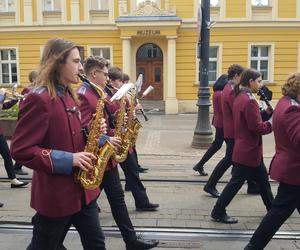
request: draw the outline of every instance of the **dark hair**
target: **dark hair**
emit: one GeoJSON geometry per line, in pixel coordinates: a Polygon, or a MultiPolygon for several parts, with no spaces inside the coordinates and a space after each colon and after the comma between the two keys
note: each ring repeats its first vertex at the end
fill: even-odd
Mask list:
{"type": "Polygon", "coordinates": [[[238,95],[240,91],[240,85],[244,87],[249,87],[250,85],[250,79],[255,80],[261,76],[261,73],[256,70],[252,69],[245,69],[241,75],[240,83],[236,84],[234,88],[235,95],[238,95]]]}
{"type": "Polygon", "coordinates": [[[213,86],[213,91],[219,91],[223,90],[228,81],[228,75],[226,74],[222,74],[216,81],[213,86]]]}
{"type": "Polygon", "coordinates": [[[123,73],[121,69],[117,67],[111,67],[108,71],[108,73],[109,79],[113,81],[118,80],[122,80],[123,78],[123,73]]]}
{"type": "Polygon", "coordinates": [[[125,73],[123,73],[122,81],[125,82],[129,81],[130,79],[129,75],[125,73]]]}
{"type": "Polygon", "coordinates": [[[282,93],[284,96],[288,96],[293,99],[297,99],[298,95],[300,92],[300,73],[293,73],[293,74],[289,76],[282,88],[282,93]]]}
{"type": "Polygon", "coordinates": [[[99,68],[101,70],[105,67],[109,67],[109,62],[104,58],[103,58],[96,56],[89,56],[84,62],[84,68],[85,74],[89,74],[94,68],[99,68]]]}
{"type": "Polygon", "coordinates": [[[38,72],[36,70],[32,70],[28,75],[28,79],[31,84],[35,82],[38,75],[38,72]]]}
{"type": "Polygon", "coordinates": [[[236,73],[238,75],[241,75],[244,70],[244,69],[241,65],[237,64],[232,64],[228,69],[228,79],[231,80],[235,77],[236,73]]]}

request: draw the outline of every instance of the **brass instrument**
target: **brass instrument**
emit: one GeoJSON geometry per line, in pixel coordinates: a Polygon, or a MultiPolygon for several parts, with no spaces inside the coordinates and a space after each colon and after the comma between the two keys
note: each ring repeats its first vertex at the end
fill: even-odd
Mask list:
{"type": "Polygon", "coordinates": [[[22,95],[16,92],[15,90],[16,86],[13,86],[12,91],[10,91],[4,88],[1,88],[1,91],[3,91],[5,96],[5,99],[14,100],[20,100],[24,98],[24,95],[22,95]]]}
{"type": "Polygon", "coordinates": [[[115,151],[114,146],[110,142],[106,141],[104,145],[99,149],[99,139],[102,135],[100,131],[101,121],[104,116],[104,110],[105,94],[101,87],[89,81],[85,75],[79,75],[80,80],[87,82],[98,94],[99,98],[96,109],[95,117],[91,123],[87,141],[84,152],[90,152],[96,156],[97,156],[97,160],[93,161],[94,168],[90,170],[86,171],[80,170],[75,176],[76,180],[80,182],[82,186],[86,189],[94,189],[99,187],[102,181],[105,170],[108,162],[111,157],[115,151]]]}
{"type": "Polygon", "coordinates": [[[113,157],[116,161],[120,163],[125,161],[127,157],[129,148],[130,141],[130,137],[128,133],[126,131],[126,126],[124,126],[124,120],[126,112],[126,95],[125,95],[121,98],[120,105],[120,110],[118,116],[116,120],[115,132],[114,136],[117,137],[121,138],[121,142],[122,141],[120,149],[113,155],[113,157]]]}

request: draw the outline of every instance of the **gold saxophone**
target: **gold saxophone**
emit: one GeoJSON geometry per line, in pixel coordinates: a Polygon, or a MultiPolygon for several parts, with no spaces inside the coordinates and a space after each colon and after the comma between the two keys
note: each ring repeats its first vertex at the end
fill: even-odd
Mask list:
{"type": "Polygon", "coordinates": [[[139,131],[139,130],[142,126],[139,120],[134,116],[135,110],[136,92],[135,88],[134,90],[131,91],[130,96],[130,105],[128,113],[128,124],[127,122],[128,128],[127,133],[129,133],[129,138],[130,136],[129,142],[129,146],[131,147],[135,146],[139,131]]]}
{"type": "Polygon", "coordinates": [[[126,95],[125,95],[121,98],[120,105],[120,110],[118,116],[116,120],[115,132],[114,136],[116,137],[120,137],[121,139],[121,146],[119,150],[114,153],[113,157],[117,162],[121,163],[125,161],[127,157],[129,148],[130,140],[129,135],[130,134],[126,133],[126,128],[124,125],[124,120],[126,112],[126,95]]]}
{"type": "Polygon", "coordinates": [[[94,168],[88,171],[84,171],[80,169],[75,178],[78,180],[85,189],[94,189],[100,186],[108,162],[112,155],[114,154],[115,150],[114,146],[108,141],[99,149],[99,139],[102,135],[101,130],[101,121],[104,116],[104,111],[105,94],[101,87],[89,81],[85,75],[79,75],[79,78],[83,81],[89,83],[92,88],[98,93],[99,99],[97,104],[95,116],[91,124],[87,141],[84,151],[94,154],[97,158],[93,163],[94,168]]]}

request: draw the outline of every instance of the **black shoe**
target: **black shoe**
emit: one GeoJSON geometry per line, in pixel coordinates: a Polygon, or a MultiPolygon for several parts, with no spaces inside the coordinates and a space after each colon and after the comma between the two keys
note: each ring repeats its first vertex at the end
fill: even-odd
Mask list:
{"type": "Polygon", "coordinates": [[[157,240],[149,240],[137,238],[135,241],[130,244],[126,244],[126,250],[144,250],[151,249],[155,247],[159,244],[159,241],[157,240]]]}
{"type": "Polygon", "coordinates": [[[149,202],[149,203],[141,207],[136,207],[136,211],[156,211],[159,206],[159,204],[153,204],[149,202]]]}
{"type": "Polygon", "coordinates": [[[247,194],[251,194],[255,195],[260,194],[260,191],[259,186],[255,186],[251,187],[248,186],[247,190],[247,194]]]}
{"type": "Polygon", "coordinates": [[[149,171],[149,168],[148,168],[139,167],[139,171],[138,169],[139,173],[146,173],[148,169],[149,171]]]}
{"type": "Polygon", "coordinates": [[[238,220],[232,217],[227,215],[226,213],[222,214],[216,214],[213,212],[212,211],[211,216],[214,221],[223,223],[228,224],[233,224],[238,223],[238,220]]]}
{"type": "Polygon", "coordinates": [[[125,184],[125,186],[124,190],[127,191],[131,191],[131,190],[127,184],[125,184]]]}
{"type": "Polygon", "coordinates": [[[4,205],[4,203],[0,203],[0,207],[3,207],[4,205]]]}
{"type": "Polygon", "coordinates": [[[25,186],[29,184],[29,182],[25,181],[23,182],[22,182],[19,184],[15,184],[11,183],[11,188],[20,188],[25,186]]]}
{"type": "Polygon", "coordinates": [[[15,174],[18,175],[28,175],[27,171],[26,173],[22,168],[20,169],[14,169],[15,174]]]}
{"type": "Polygon", "coordinates": [[[201,177],[202,176],[207,176],[208,174],[204,171],[203,166],[199,166],[197,163],[193,168],[193,170],[199,173],[201,177]]]}
{"type": "Polygon", "coordinates": [[[204,189],[203,190],[207,193],[211,195],[212,197],[217,198],[221,195],[220,194],[216,188],[214,187],[210,187],[204,186],[204,189]]]}
{"type": "Polygon", "coordinates": [[[244,249],[245,250],[262,250],[255,247],[255,246],[249,243],[249,245],[248,243],[244,249]]]}

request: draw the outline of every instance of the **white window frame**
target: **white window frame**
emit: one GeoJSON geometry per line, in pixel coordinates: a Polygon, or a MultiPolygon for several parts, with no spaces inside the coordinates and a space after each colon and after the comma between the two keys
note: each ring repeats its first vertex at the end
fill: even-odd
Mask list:
{"type": "MultiPolygon", "coordinates": [[[[212,2],[210,6],[213,7],[220,7],[220,1],[222,0],[218,0],[218,3],[216,5],[212,5],[212,2]]],[[[201,5],[201,0],[199,0],[199,4],[201,5]]]]}
{"type": "Polygon", "coordinates": [[[96,1],[97,4],[97,8],[95,9],[91,9],[89,10],[104,11],[108,11],[110,7],[109,1],[108,4],[107,9],[103,9],[101,6],[102,4],[102,0],[89,0],[90,2],[90,6],[92,6],[92,1],[96,1]]]}
{"type": "Polygon", "coordinates": [[[3,0],[4,2],[4,8],[2,9],[0,9],[0,13],[3,12],[15,12],[16,10],[16,3],[17,5],[16,0],[12,0],[14,3],[14,9],[9,9],[8,5],[9,6],[8,2],[11,0],[3,0]]]}
{"type": "Polygon", "coordinates": [[[109,48],[110,50],[110,56],[111,58],[109,60],[110,64],[113,65],[113,46],[111,45],[90,45],[88,46],[87,47],[87,55],[88,57],[92,55],[91,50],[94,49],[105,49],[109,48]]]}
{"type": "MultiPolygon", "coordinates": [[[[222,73],[222,68],[223,60],[222,62],[223,56],[223,43],[212,43],[211,42],[210,47],[216,47],[218,48],[217,55],[217,67],[216,80],[222,73]]],[[[198,46],[197,44],[196,47],[196,81],[196,85],[199,85],[199,65],[200,61],[197,56],[198,46]]],[[[214,81],[209,81],[209,84],[213,84],[216,82],[214,81]]]]}
{"type": "Polygon", "coordinates": [[[258,7],[267,7],[271,6],[271,4],[270,0],[268,0],[268,2],[269,3],[260,5],[252,3],[252,0],[251,1],[251,6],[258,7]]]}
{"type": "MultiPolygon", "coordinates": [[[[14,60],[10,60],[6,62],[13,63],[16,63],[17,70],[17,84],[21,84],[20,83],[20,79],[19,56],[19,50],[17,46],[2,46],[1,45],[0,50],[15,50],[16,52],[16,59],[14,60]]],[[[1,60],[0,63],[0,86],[11,86],[15,84],[16,84],[16,83],[12,83],[11,67],[9,67],[9,73],[10,83],[3,83],[2,74],[2,68],[1,66],[3,61],[1,60]]],[[[5,62],[7,61],[4,61],[5,62]]]]}
{"type": "MultiPolygon", "coordinates": [[[[255,46],[258,47],[269,47],[268,68],[268,80],[262,80],[266,83],[273,83],[274,81],[274,59],[275,49],[275,45],[274,43],[266,42],[262,42],[256,43],[256,42],[254,43],[248,43],[248,66],[250,69],[251,65],[251,58],[252,60],[251,53],[251,48],[255,46]]],[[[259,57],[260,61],[261,59],[265,59],[265,57],[263,58],[259,57]]]]}
{"type": "Polygon", "coordinates": [[[45,8],[46,6],[45,4],[47,0],[43,0],[43,10],[47,12],[58,11],[62,11],[62,6],[64,3],[64,1],[60,1],[60,9],[55,9],[54,5],[55,7],[54,1],[57,1],[55,0],[50,0],[51,2],[51,9],[47,9],[45,8]]]}

